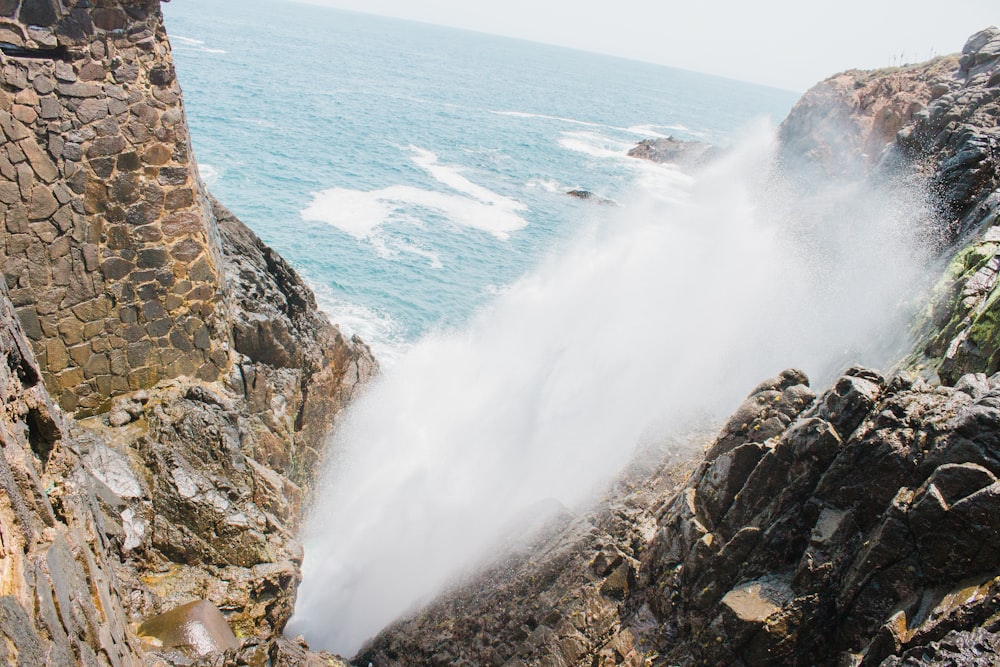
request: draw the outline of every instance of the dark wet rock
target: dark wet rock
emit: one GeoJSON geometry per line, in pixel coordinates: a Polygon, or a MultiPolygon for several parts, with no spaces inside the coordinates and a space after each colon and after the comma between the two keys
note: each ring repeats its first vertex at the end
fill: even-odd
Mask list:
{"type": "Polygon", "coordinates": [[[139,626],[138,634],[154,652],[168,652],[177,651],[189,657],[201,657],[240,648],[240,644],[221,612],[210,601],[198,600],[180,606],[146,620],[139,626]]]}
{"type": "Polygon", "coordinates": [[[695,166],[703,164],[717,156],[719,150],[705,142],[686,140],[681,140],[670,137],[661,137],[654,139],[645,139],[640,142],[628,152],[628,156],[658,163],[675,164],[685,166],[690,165],[695,166]]]}
{"type": "Polygon", "coordinates": [[[807,378],[794,370],[759,385],[718,436],[680,489],[663,484],[665,468],[660,468],[660,485],[631,487],[648,493],[625,494],[553,531],[536,544],[529,562],[506,562],[385,631],[359,655],[360,664],[533,664],[664,665],[687,664],[921,664],[993,664],[1000,613],[1000,562],[995,521],[998,510],[1000,378],[971,377],[960,389],[935,387],[855,366],[818,397],[807,390],[807,378]],[[787,419],[765,437],[756,436],[777,413],[787,419]],[[645,524],[649,541],[627,539],[628,531],[645,524]],[[609,509],[618,519],[601,523],[609,509]]]}
{"type": "Polygon", "coordinates": [[[603,205],[618,206],[618,204],[615,200],[599,195],[587,190],[575,189],[566,192],[566,194],[572,197],[593,203],[603,205]]]}

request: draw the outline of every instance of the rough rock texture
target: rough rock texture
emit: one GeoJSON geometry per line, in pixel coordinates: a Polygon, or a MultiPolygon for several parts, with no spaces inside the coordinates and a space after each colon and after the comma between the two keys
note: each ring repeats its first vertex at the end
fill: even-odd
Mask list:
{"type": "Polygon", "coordinates": [[[898,143],[907,156],[931,165],[933,184],[940,196],[941,213],[949,223],[949,237],[957,239],[955,253],[917,329],[921,343],[908,363],[936,372],[944,382],[953,383],[964,374],[977,372],[994,373],[1000,369],[1000,305],[997,278],[1000,261],[1000,159],[1000,30],[993,28],[974,35],[964,49],[955,85],[916,117],[914,123],[900,132],[898,143]]]}
{"type": "Polygon", "coordinates": [[[681,487],[692,466],[676,452],[689,450],[687,441],[665,442],[657,451],[648,451],[634,463],[592,511],[576,516],[564,508],[549,518],[539,532],[528,539],[497,548],[505,556],[470,581],[463,582],[414,617],[397,622],[366,647],[353,662],[358,665],[445,665],[466,666],[583,665],[600,664],[607,657],[641,653],[632,634],[622,626],[626,596],[636,584],[640,551],[656,532],[656,505],[681,487]]]}
{"type": "Polygon", "coordinates": [[[0,549],[0,663],[15,665],[143,665],[139,644],[127,627],[126,593],[117,576],[117,553],[106,531],[109,522],[100,501],[101,484],[85,469],[79,449],[67,441],[65,421],[41,384],[41,372],[4,289],[0,286],[0,392],[3,409],[0,419],[0,549]]]}
{"type": "MultiPolygon", "coordinates": [[[[657,536],[643,555],[640,591],[631,603],[647,605],[661,625],[646,637],[660,656],[656,663],[765,664],[808,664],[831,663],[877,665],[892,655],[925,647],[952,632],[996,624],[1000,610],[1000,554],[995,519],[1000,491],[996,425],[1000,378],[970,377],[957,389],[930,386],[898,376],[887,381],[872,370],[851,369],[834,387],[804,407],[788,428],[766,440],[751,432],[729,442],[729,450],[714,457],[712,449],[687,486],[664,511],[657,536]]],[[[760,411],[755,393],[740,410],[760,411]]]]}
{"type": "Polygon", "coordinates": [[[926,63],[882,70],[852,70],[833,76],[810,89],[796,104],[779,129],[782,157],[795,168],[818,169],[829,176],[859,176],[879,163],[895,140],[897,132],[912,121],[936,97],[940,97],[959,84],[954,75],[957,64],[956,56],[945,56],[926,63]]]}
{"type": "Polygon", "coordinates": [[[646,478],[650,494],[614,496],[591,515],[571,519],[518,560],[518,556],[383,632],[356,659],[359,665],[591,665],[994,665],[1000,663],[1000,387],[996,302],[1000,257],[997,132],[1000,115],[1000,30],[990,29],[972,36],[961,55],[889,71],[846,73],[823,82],[804,96],[780,129],[786,176],[823,174],[825,178],[927,178],[937,198],[944,275],[914,327],[914,352],[890,378],[870,369],[853,367],[817,397],[802,372],[791,370],[756,387],[719,432],[679,491],[661,483],[670,464],[646,478]],[[617,504],[631,507],[621,522],[602,522],[603,512],[617,504]],[[653,538],[638,540],[655,521],[653,538]]]}
{"type": "Polygon", "coordinates": [[[336,416],[378,369],[369,348],[356,337],[348,342],[318,309],[313,293],[282,258],[263,243],[243,224],[212,198],[213,207],[223,241],[224,270],[234,312],[232,320],[233,341],[237,358],[229,383],[243,395],[256,421],[253,428],[254,457],[303,487],[310,488],[324,453],[318,449],[331,429],[336,416]]]}
{"type": "Polygon", "coordinates": [[[0,69],[0,215],[5,223],[0,233],[0,267],[40,364],[48,388],[65,410],[87,413],[106,410],[111,396],[148,387],[163,379],[191,375],[211,382],[229,370],[229,332],[222,302],[219,238],[193,161],[180,93],[157,0],[89,3],[27,0],[3,4],[0,13],[0,38],[25,50],[3,57],[0,69]]]}
{"type": "Polygon", "coordinates": [[[723,429],[678,492],[675,480],[686,468],[667,463],[636,487],[622,489],[591,516],[568,519],[564,528],[379,636],[354,662],[363,665],[514,665],[841,664],[994,664],[1000,655],[1000,543],[995,518],[1000,510],[1000,377],[968,376],[956,388],[936,387],[898,375],[888,380],[870,369],[853,368],[817,398],[800,372],[789,371],[755,389],[723,429]]]}
{"type": "Polygon", "coordinates": [[[340,410],[377,370],[369,349],[359,340],[348,341],[317,309],[313,295],[288,264],[208,195],[198,177],[157,0],[22,0],[0,3],[0,263],[5,280],[0,298],[0,377],[3,390],[0,532],[0,664],[166,665],[225,659],[234,664],[297,664],[322,658],[279,636],[293,609],[303,554],[294,534],[320,466],[324,441],[340,410]],[[220,621],[222,617],[243,645],[236,648],[220,621]],[[215,637],[208,645],[184,638],[215,637]]]}

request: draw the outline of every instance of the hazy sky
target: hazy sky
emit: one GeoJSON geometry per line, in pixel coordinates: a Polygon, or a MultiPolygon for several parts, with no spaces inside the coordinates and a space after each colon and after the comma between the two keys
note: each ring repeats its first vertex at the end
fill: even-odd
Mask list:
{"type": "Polygon", "coordinates": [[[1000,24],[1000,4],[995,0],[864,0],[810,2],[806,0],[709,1],[629,0],[299,0],[349,10],[379,14],[499,34],[637,59],[800,91],[835,72],[855,67],[872,68],[925,60],[930,56],[959,51],[969,35],[987,26],[1000,24]]]}

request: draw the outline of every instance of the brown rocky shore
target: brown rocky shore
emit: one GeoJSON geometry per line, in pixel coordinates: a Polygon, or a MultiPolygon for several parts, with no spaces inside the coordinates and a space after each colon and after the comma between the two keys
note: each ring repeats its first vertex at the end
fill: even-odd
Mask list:
{"type": "MultiPolygon", "coordinates": [[[[378,369],[363,341],[346,339],[317,309],[313,295],[291,267],[206,192],[197,172],[158,0],[0,0],[0,269],[0,393],[0,665],[340,665],[281,634],[293,608],[303,554],[295,534],[324,456],[324,439],[342,410],[378,369]]],[[[914,346],[896,370],[848,368],[831,388],[816,392],[801,371],[789,370],[755,388],[718,434],[654,448],[625,471],[591,512],[561,513],[545,530],[371,641],[354,662],[360,665],[630,666],[689,664],[995,665],[1000,659],[1000,353],[1000,30],[973,35],[961,55],[891,70],[841,73],[807,92],[781,128],[782,160],[787,170],[818,170],[830,177],[927,179],[936,195],[944,272],[913,328],[914,346]],[[702,453],[694,461],[675,458],[692,441],[702,453]]],[[[660,141],[642,149],[650,160],[692,150],[660,141]]]]}

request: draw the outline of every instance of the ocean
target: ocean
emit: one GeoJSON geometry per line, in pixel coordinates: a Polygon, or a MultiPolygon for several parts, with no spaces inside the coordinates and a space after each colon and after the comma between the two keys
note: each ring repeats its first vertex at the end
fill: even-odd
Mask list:
{"type": "Polygon", "coordinates": [[[334,322],[367,340],[382,364],[383,374],[342,417],[329,445],[329,462],[304,531],[303,581],[289,633],[303,633],[312,645],[349,655],[394,618],[418,606],[488,556],[530,516],[534,523],[554,507],[581,508],[644,446],[676,439],[694,423],[723,420],[758,383],[792,365],[804,368],[821,387],[849,363],[889,364],[906,342],[886,333],[902,330],[926,275],[927,250],[914,223],[925,210],[921,191],[831,181],[793,188],[775,175],[775,124],[789,111],[797,94],[673,69],[549,46],[275,0],[175,0],[164,7],[200,171],[213,193],[301,272],[334,322]],[[637,140],[662,136],[704,141],[726,149],[711,165],[692,171],[627,157],[637,140]],[[569,197],[565,192],[579,187],[619,203],[609,207],[569,197]]]}
{"type": "Polygon", "coordinates": [[[620,202],[637,195],[646,167],[624,155],[639,139],[669,136],[726,145],[755,118],[782,119],[796,98],[795,93],[621,59],[516,40],[278,0],[177,0],[163,5],[202,177],[218,198],[295,266],[316,292],[323,308],[348,332],[361,334],[385,364],[428,331],[462,326],[479,307],[577,233],[583,224],[608,212],[564,194],[570,189],[585,189],[620,202]]]}

